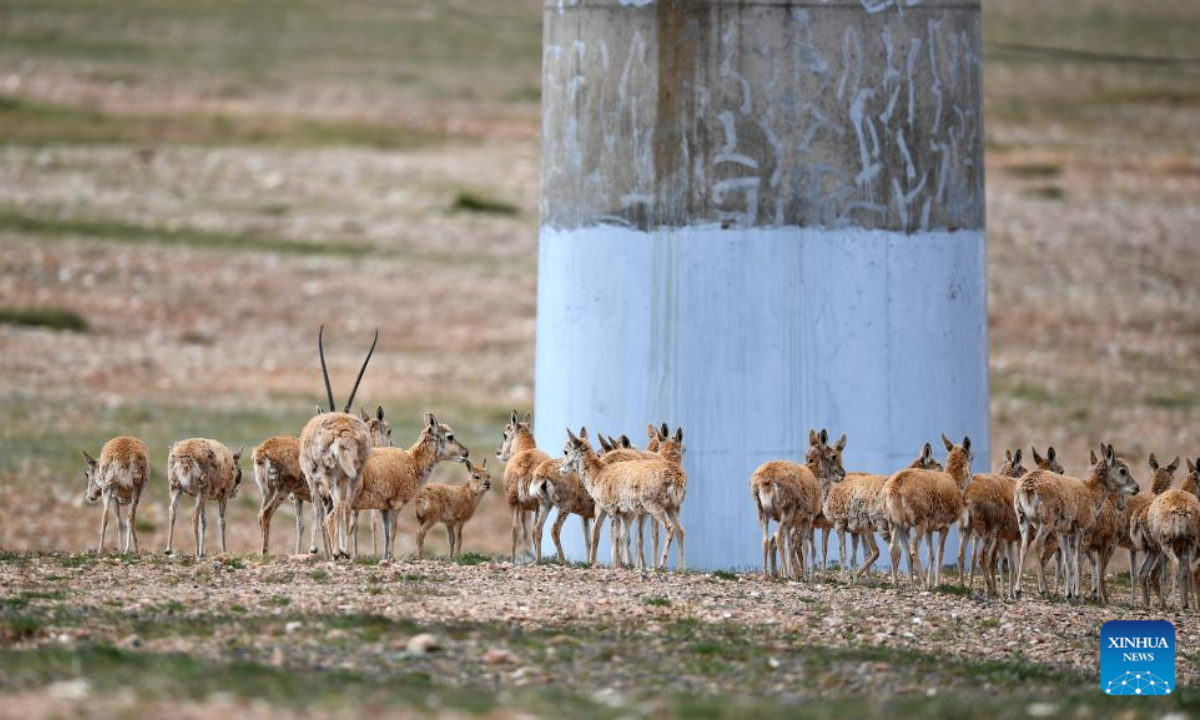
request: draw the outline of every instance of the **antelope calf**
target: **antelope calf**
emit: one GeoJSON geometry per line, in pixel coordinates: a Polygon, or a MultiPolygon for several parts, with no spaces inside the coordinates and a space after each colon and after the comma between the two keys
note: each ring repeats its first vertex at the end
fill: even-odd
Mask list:
{"type": "MultiPolygon", "coordinates": [[[[465,462],[470,452],[455,437],[451,427],[438,421],[432,413],[424,413],[424,426],[417,440],[410,448],[380,447],[371,449],[357,493],[349,502],[354,511],[375,510],[382,514],[384,558],[391,559],[396,526],[400,513],[409,502],[413,501],[425,486],[438,463],[445,461],[465,462]]],[[[351,535],[356,534],[357,527],[352,524],[351,535]]]]}
{"type": "MultiPolygon", "coordinates": [[[[1200,457],[1195,462],[1187,461],[1189,473],[1179,489],[1167,490],[1154,499],[1147,511],[1146,523],[1152,544],[1141,572],[1144,599],[1148,605],[1148,587],[1150,575],[1165,558],[1169,574],[1175,575],[1175,588],[1182,609],[1189,609],[1189,596],[1195,593],[1192,567],[1200,547],[1200,500],[1197,496],[1200,484],[1200,457]]],[[[1160,606],[1166,608],[1166,602],[1161,587],[1159,591],[1160,606]]]]}
{"type": "Polygon", "coordinates": [[[783,573],[797,576],[802,568],[811,577],[811,564],[804,561],[804,543],[813,531],[813,523],[820,512],[830,485],[841,481],[845,470],[838,471],[840,463],[836,460],[847,442],[844,434],[834,448],[828,447],[828,433],[824,429],[819,434],[811,429],[805,465],[783,460],[768,461],[759,466],[751,476],[749,483],[762,533],[762,567],[764,579],[777,574],[776,549],[782,557],[783,573]],[[802,545],[797,552],[793,542],[798,536],[802,545]],[[777,522],[776,533],[769,532],[771,521],[777,522]]]}
{"type": "Polygon", "coordinates": [[[370,428],[363,419],[350,413],[354,398],[378,340],[378,330],[342,412],[336,412],[323,349],[323,325],[318,338],[318,349],[330,411],[318,414],[305,425],[300,437],[300,467],[309,486],[310,498],[314,499],[315,520],[322,528],[326,557],[349,558],[348,551],[353,499],[358,496],[362,481],[362,473],[373,445],[370,428]],[[330,523],[325,522],[325,498],[329,498],[332,514],[330,523]]]}
{"type": "Polygon", "coordinates": [[[540,464],[550,459],[549,455],[537,448],[532,428],[532,414],[527,412],[523,420],[518,419],[517,411],[513,410],[503,433],[503,441],[496,453],[497,458],[505,464],[504,477],[506,497],[512,520],[512,560],[514,564],[520,561],[518,550],[519,539],[521,548],[534,554],[531,549],[532,535],[532,521],[539,508],[539,500],[529,494],[529,487],[533,479],[533,473],[540,464]]]}
{"type": "MultiPolygon", "coordinates": [[[[1068,599],[1080,597],[1079,561],[1083,536],[1093,524],[1108,495],[1115,492],[1118,509],[1124,511],[1126,495],[1137,495],[1138,486],[1124,459],[1117,457],[1111,445],[1105,445],[1088,478],[1083,480],[1044,470],[1035,470],[1025,475],[1019,482],[1014,495],[1014,506],[1021,528],[1021,548],[1019,552],[1017,574],[1019,583],[1025,559],[1031,544],[1039,558],[1047,538],[1056,535],[1064,563],[1064,573],[1068,599]]],[[[1046,595],[1045,573],[1040,562],[1037,570],[1040,594],[1046,595]]],[[[1013,596],[1020,596],[1020,587],[1018,583],[1013,596]]]]}
{"type": "Polygon", "coordinates": [[[469,475],[466,484],[454,486],[438,483],[427,484],[418,494],[415,503],[417,520],[419,524],[416,537],[417,559],[422,559],[424,554],[424,543],[427,532],[438,523],[445,524],[449,545],[449,556],[452,560],[462,553],[462,531],[464,526],[473,516],[481,500],[491,487],[490,474],[486,468],[486,459],[479,467],[474,467],[469,460],[463,459],[469,475]]]}
{"type": "Polygon", "coordinates": [[[92,504],[103,498],[102,518],[97,553],[103,553],[110,509],[116,515],[119,529],[118,548],[120,552],[137,552],[136,515],[141,495],[151,476],[148,448],[145,443],[134,437],[122,436],[110,440],[103,446],[98,460],[83,451],[86,462],[85,473],[86,484],[85,499],[92,504]],[[128,507],[127,517],[122,515],[121,506],[128,507]]]}
{"type": "Polygon", "coordinates": [[[196,498],[192,519],[197,559],[204,556],[204,538],[207,524],[205,510],[206,501],[213,500],[218,504],[218,524],[221,552],[227,552],[226,535],[226,510],[228,501],[237,497],[243,473],[239,465],[243,448],[234,453],[217,440],[194,438],[175,443],[170,450],[167,469],[170,494],[167,555],[173,554],[173,533],[178,502],[184,493],[196,498]]]}
{"type": "Polygon", "coordinates": [[[921,537],[925,538],[931,566],[925,580],[930,589],[940,583],[945,541],[951,526],[960,519],[965,505],[965,494],[971,481],[970,463],[972,458],[970,438],[965,436],[961,445],[955,445],[943,434],[942,439],[948,453],[944,471],[909,469],[901,470],[890,477],[882,489],[886,518],[891,529],[890,547],[892,584],[897,585],[897,573],[901,547],[907,547],[911,582],[921,575],[918,549],[921,537]],[[940,532],[939,546],[935,557],[933,545],[933,532],[940,532]]]}

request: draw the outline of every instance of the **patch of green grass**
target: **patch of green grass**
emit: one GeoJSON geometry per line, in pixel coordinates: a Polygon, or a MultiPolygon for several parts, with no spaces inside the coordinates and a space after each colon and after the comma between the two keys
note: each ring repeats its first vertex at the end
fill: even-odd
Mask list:
{"type": "Polygon", "coordinates": [[[447,141],[449,136],[410,126],[353,120],[320,120],[289,115],[260,113],[230,115],[217,113],[185,112],[154,114],[113,113],[94,108],[53,103],[10,95],[0,95],[0,136],[6,144],[108,144],[265,145],[286,147],[359,146],[390,150],[426,147],[447,141]]]}
{"type": "Polygon", "coordinates": [[[646,605],[657,607],[669,607],[672,603],[670,599],[665,597],[652,597],[645,600],[646,605]]]}
{"type": "Polygon", "coordinates": [[[45,626],[44,621],[35,617],[23,615],[12,616],[0,618],[0,641],[7,640],[14,642],[18,642],[31,639],[41,634],[45,626]]]}
{"type": "Polygon", "coordinates": [[[166,228],[131,223],[110,219],[84,218],[50,218],[31,215],[12,209],[0,210],[0,230],[48,240],[57,240],[79,238],[94,241],[166,247],[184,247],[220,251],[268,252],[289,255],[332,255],[356,257],[382,253],[380,249],[368,245],[340,240],[319,243],[287,239],[251,233],[231,233],[185,228],[166,228]]]}
{"type": "Polygon", "coordinates": [[[519,208],[513,204],[485,197],[470,191],[462,191],[457,193],[450,207],[452,211],[503,215],[508,216],[516,216],[519,212],[519,208]]]}
{"type": "Polygon", "coordinates": [[[331,579],[330,573],[322,568],[311,572],[307,576],[316,583],[324,584],[328,583],[331,579]]]}
{"type": "Polygon", "coordinates": [[[63,554],[58,556],[57,560],[60,566],[67,568],[80,568],[88,566],[96,562],[96,556],[82,553],[77,554],[63,554]]]}
{"type": "Polygon", "coordinates": [[[1144,398],[1145,404],[1158,408],[1169,410],[1189,410],[1200,405],[1200,395],[1184,392],[1167,395],[1160,394],[1158,395],[1151,395],[1144,398]]]}
{"type": "Polygon", "coordinates": [[[1012,165],[1005,168],[1007,173],[1016,177],[1027,179],[1046,179],[1055,178],[1061,175],[1063,169],[1060,165],[1052,163],[1025,163],[1027,164],[1012,165]]]}
{"type": "Polygon", "coordinates": [[[281,595],[274,595],[264,600],[264,604],[275,607],[285,607],[291,604],[291,598],[281,595]]]}
{"type": "Polygon", "coordinates": [[[9,689],[36,687],[63,677],[85,677],[101,692],[115,692],[125,689],[143,697],[202,700],[213,693],[226,693],[239,698],[254,698],[279,707],[300,708],[315,704],[343,705],[370,697],[372,702],[384,701],[393,694],[400,704],[416,703],[430,688],[429,675],[420,672],[396,674],[384,682],[373,682],[356,673],[342,670],[331,670],[318,673],[291,669],[283,670],[248,662],[214,662],[188,656],[125,652],[108,646],[92,646],[69,650],[48,648],[26,652],[0,649],[0,685],[9,689]]]}
{"type": "Polygon", "coordinates": [[[739,579],[739,576],[734,572],[726,570],[716,570],[711,573],[711,577],[716,579],[728,581],[735,581],[739,579]]]}
{"type": "Polygon", "coordinates": [[[960,596],[965,597],[971,594],[970,589],[963,585],[952,583],[944,583],[937,586],[934,590],[941,594],[960,596]]]}
{"type": "MultiPolygon", "coordinates": [[[[385,636],[410,635],[419,631],[418,625],[410,619],[392,619],[379,615],[362,613],[343,615],[320,616],[315,620],[328,628],[354,631],[364,640],[368,642],[376,642],[385,636]]],[[[306,616],[302,619],[309,621],[314,619],[310,616],[306,616]]]]}
{"type": "Polygon", "coordinates": [[[14,325],[30,327],[37,327],[78,332],[85,332],[88,328],[88,323],[81,315],[69,309],[52,307],[19,308],[5,307],[0,307],[0,324],[14,325]]]}
{"type": "Polygon", "coordinates": [[[1024,189],[1022,192],[1025,196],[1036,199],[1055,201],[1063,200],[1066,196],[1066,192],[1062,187],[1055,185],[1040,185],[1024,189]]]}
{"type": "Polygon", "coordinates": [[[490,562],[492,558],[488,555],[476,552],[467,552],[461,554],[455,559],[455,563],[459,565],[474,566],[490,562]]]}

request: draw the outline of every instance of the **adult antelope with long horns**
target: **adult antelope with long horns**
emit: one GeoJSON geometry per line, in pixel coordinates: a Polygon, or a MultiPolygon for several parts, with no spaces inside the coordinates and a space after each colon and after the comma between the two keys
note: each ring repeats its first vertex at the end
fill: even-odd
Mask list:
{"type": "Polygon", "coordinates": [[[323,324],[318,339],[319,356],[329,405],[307,423],[300,437],[300,464],[314,501],[314,508],[321,517],[322,532],[326,557],[349,557],[350,527],[353,500],[357,495],[362,482],[362,472],[373,444],[368,424],[350,411],[356,394],[379,337],[376,329],[373,342],[342,411],[336,411],[323,348],[323,324]],[[328,498],[333,516],[333,531],[328,530],[323,517],[327,510],[320,498],[328,498]]]}

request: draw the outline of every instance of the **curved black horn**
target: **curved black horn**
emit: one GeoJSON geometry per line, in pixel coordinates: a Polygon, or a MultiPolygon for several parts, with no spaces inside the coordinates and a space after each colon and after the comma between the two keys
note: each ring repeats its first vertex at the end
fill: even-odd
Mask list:
{"type": "Polygon", "coordinates": [[[320,327],[318,344],[320,359],[324,381],[326,387],[330,413],[334,411],[334,404],[333,395],[327,369],[323,348],[323,335],[324,323],[320,327]]]}
{"type": "Polygon", "coordinates": [[[355,384],[347,401],[344,412],[349,412],[360,383],[377,343],[379,336],[379,332],[376,328],[373,342],[364,362],[356,379],[355,384]]]}

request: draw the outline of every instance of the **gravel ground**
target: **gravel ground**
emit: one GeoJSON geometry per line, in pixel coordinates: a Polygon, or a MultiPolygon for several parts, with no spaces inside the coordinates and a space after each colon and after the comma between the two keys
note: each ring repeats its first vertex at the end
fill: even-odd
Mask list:
{"type": "MultiPolygon", "coordinates": [[[[655,671],[701,690],[732,692],[745,683],[787,686],[788,666],[777,665],[766,679],[749,667],[716,677],[689,676],[685,659],[668,653],[672,641],[691,642],[735,634],[792,656],[797,649],[850,650],[878,649],[973,662],[1019,663],[1057,672],[1094,676],[1097,670],[1100,625],[1109,619],[1165,616],[1117,605],[1107,608],[1044,600],[999,601],[946,586],[936,591],[891,588],[879,577],[848,587],[829,577],[811,582],[765,581],[754,575],[684,573],[648,574],[639,571],[488,562],[468,566],[439,561],[344,564],[300,558],[263,561],[229,557],[206,561],[14,555],[0,566],[0,584],[10,598],[6,607],[39,612],[46,622],[30,637],[17,639],[18,646],[104,642],[148,652],[175,653],[332,669],[343,667],[383,673],[414,635],[432,631],[444,649],[433,657],[438,676],[497,686],[555,682],[563,667],[545,647],[508,646],[524,634],[542,637],[545,645],[586,643],[592,655],[585,682],[591,691],[634,692],[646,683],[638,664],[599,663],[605,644],[623,638],[651,644],[668,637],[655,671]],[[516,655],[487,658],[490,649],[516,655]],[[363,628],[374,628],[364,642],[363,628]]],[[[1200,632],[1190,614],[1166,614],[1178,627],[1180,685],[1193,685],[1200,676],[1200,632]]],[[[914,690],[893,673],[845,677],[817,694],[854,692],[876,683],[892,692],[914,690]]],[[[1127,590],[1116,590],[1117,602],[1125,602],[1127,590]]]]}

